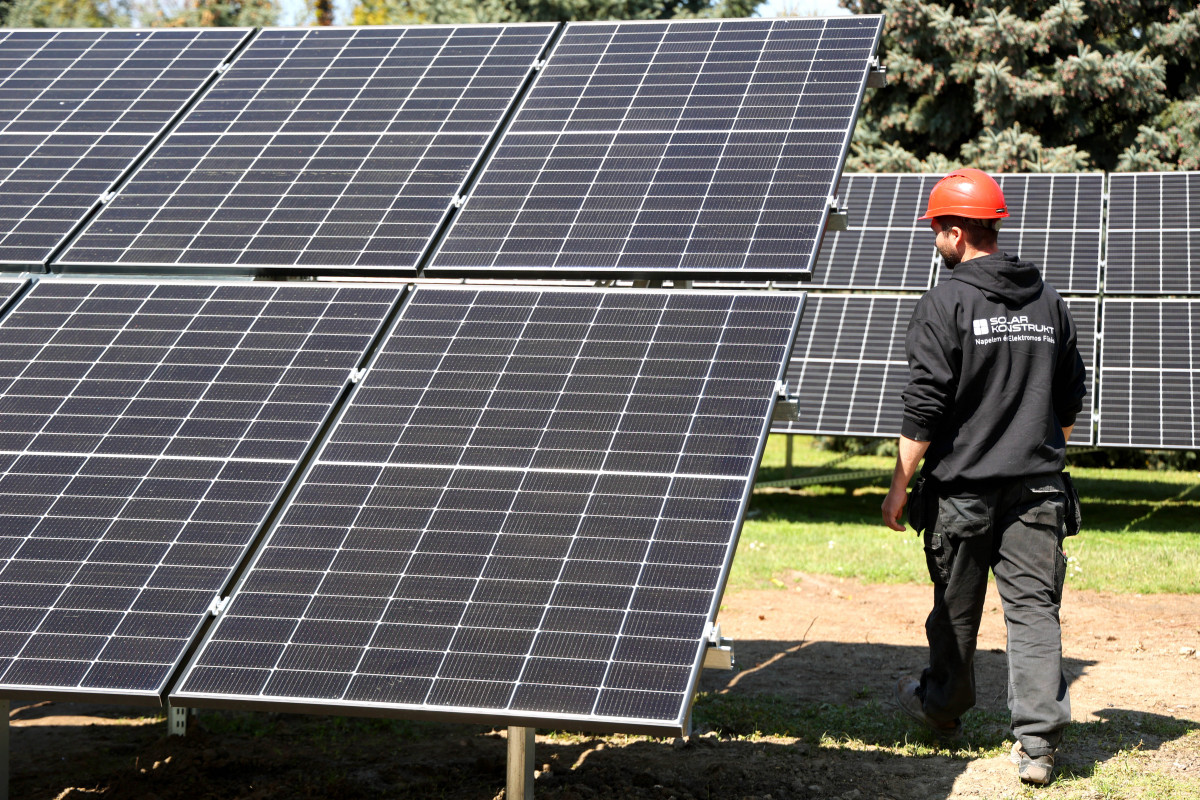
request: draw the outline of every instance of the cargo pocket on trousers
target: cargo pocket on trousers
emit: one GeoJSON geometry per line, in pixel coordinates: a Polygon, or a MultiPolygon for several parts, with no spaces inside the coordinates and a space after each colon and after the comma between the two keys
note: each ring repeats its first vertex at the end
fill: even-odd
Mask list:
{"type": "Polygon", "coordinates": [[[982,497],[968,496],[939,497],[929,502],[927,508],[936,508],[936,516],[926,528],[924,542],[930,577],[934,582],[944,584],[949,582],[956,550],[954,540],[963,539],[986,534],[990,530],[991,522],[988,508],[982,497]]]}
{"type": "Polygon", "coordinates": [[[924,532],[924,547],[929,574],[932,581],[939,584],[948,584],[952,563],[952,549],[946,539],[941,534],[927,528],[924,532]]]}
{"type": "Polygon", "coordinates": [[[1057,531],[1060,537],[1066,535],[1068,520],[1068,503],[1065,485],[1059,474],[1028,477],[1024,480],[1023,509],[1017,518],[1028,525],[1040,526],[1057,531]]]}
{"type": "Polygon", "coordinates": [[[1056,545],[1054,578],[1055,586],[1055,601],[1061,605],[1065,582],[1065,577],[1067,569],[1068,559],[1063,548],[1063,541],[1061,537],[1056,545]]]}

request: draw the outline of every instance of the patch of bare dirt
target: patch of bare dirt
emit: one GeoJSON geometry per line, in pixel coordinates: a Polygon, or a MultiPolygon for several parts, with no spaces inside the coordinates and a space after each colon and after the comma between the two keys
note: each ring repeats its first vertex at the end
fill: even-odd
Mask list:
{"type": "MultiPolygon", "coordinates": [[[[137,709],[66,703],[14,704],[10,720],[13,798],[176,800],[251,798],[452,798],[489,800],[503,794],[506,746],[504,732],[480,727],[260,713],[202,712],[187,738],[167,738],[165,723],[147,724],[137,709]]],[[[953,800],[1023,796],[1005,758],[900,757],[872,745],[862,749],[829,747],[778,737],[746,742],[701,732],[687,741],[649,741],[633,737],[541,736],[537,744],[538,798],[673,798],[677,800],[819,798],[850,800],[953,800]]],[[[739,671],[705,673],[701,690],[746,698],[761,696],[799,705],[887,700],[898,675],[916,673],[924,664],[924,621],[932,592],[927,586],[871,585],[822,576],[792,575],[785,590],[728,592],[720,617],[724,634],[735,639],[739,671]]],[[[1064,642],[1075,719],[1082,721],[1144,720],[1139,767],[1195,778],[1200,772],[1198,740],[1158,736],[1163,720],[1200,720],[1200,596],[1117,596],[1069,590],[1063,610],[1064,642]]],[[[993,589],[983,619],[978,660],[980,707],[1000,713],[1005,709],[1004,621],[993,589]]],[[[1066,763],[1082,773],[1132,743],[1128,736],[1065,754],[1066,763]]]]}

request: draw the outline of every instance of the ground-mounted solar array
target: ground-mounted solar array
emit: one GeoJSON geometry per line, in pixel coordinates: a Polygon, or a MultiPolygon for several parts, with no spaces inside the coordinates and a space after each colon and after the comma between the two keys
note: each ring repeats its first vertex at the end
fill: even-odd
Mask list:
{"type": "MultiPolygon", "coordinates": [[[[900,434],[903,409],[901,393],[910,378],[904,346],[905,332],[919,297],[907,295],[835,294],[808,294],[806,308],[788,370],[787,382],[799,401],[796,421],[774,423],[773,431],[783,433],[895,437],[900,434]]],[[[1078,347],[1087,369],[1089,390],[1070,442],[1074,445],[1092,444],[1091,411],[1095,370],[1097,301],[1090,298],[1070,298],[1066,300],[1076,327],[1078,347]]]]}
{"type": "Polygon", "coordinates": [[[0,690],[63,694],[100,694],[157,703],[173,666],[178,662],[339,397],[400,294],[396,288],[243,284],[68,281],[46,278],[28,292],[0,324],[0,690]]]}
{"type": "Polygon", "coordinates": [[[1123,174],[1110,174],[1105,280],[1105,294],[1200,294],[1200,183],[1200,172],[1176,172],[1123,174]]]}
{"type": "Polygon", "coordinates": [[[463,287],[415,289],[387,340],[171,698],[178,704],[363,709],[382,714],[432,714],[612,729],[678,730],[684,725],[709,624],[713,620],[803,301],[795,294],[463,287]]]}
{"type": "Polygon", "coordinates": [[[880,31],[881,17],[859,16],[845,18],[568,24],[427,268],[428,275],[563,275],[751,279],[784,276],[795,280],[811,270],[880,31]]]}
{"type": "Polygon", "coordinates": [[[414,276],[419,261],[548,42],[554,25],[507,25],[268,29],[262,32],[57,262],[67,268],[118,266],[161,269],[263,271],[390,273],[414,276]]]}
{"type": "Polygon", "coordinates": [[[0,38],[0,264],[39,269],[118,180],[214,74],[248,34],[247,28],[200,30],[2,30],[0,38]]]}
{"type": "Polygon", "coordinates": [[[1106,446],[1196,449],[1200,444],[1200,353],[1200,300],[1178,299],[1107,299],[1103,301],[1104,336],[1099,385],[1100,410],[1099,445],[1106,446]]]}

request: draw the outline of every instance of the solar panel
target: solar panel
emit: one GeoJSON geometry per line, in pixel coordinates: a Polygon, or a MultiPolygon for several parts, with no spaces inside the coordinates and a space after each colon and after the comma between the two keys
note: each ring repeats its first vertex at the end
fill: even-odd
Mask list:
{"type": "Polygon", "coordinates": [[[798,403],[798,419],[788,424],[774,423],[777,432],[872,436],[899,436],[903,410],[900,395],[910,375],[904,348],[905,331],[919,298],[914,296],[830,295],[809,294],[788,373],[789,386],[794,387],[798,403]]]}
{"type": "Polygon", "coordinates": [[[756,20],[595,23],[569,23],[426,270],[428,275],[506,274],[755,279],[805,276],[811,269],[881,28],[881,17],[863,16],[756,20]]]}
{"type": "Polygon", "coordinates": [[[849,210],[848,230],[826,233],[811,282],[803,285],[815,288],[923,290],[930,287],[936,254],[928,223],[917,220],[924,212],[929,191],[942,175],[904,174],[843,174],[836,194],[849,210]]]}
{"type": "Polygon", "coordinates": [[[803,298],[796,294],[675,292],[654,290],[421,288],[411,294],[393,330],[174,692],[171,701],[186,706],[224,705],[482,719],[615,730],[678,731],[684,725],[703,651],[706,626],[716,612],[803,298]]]}
{"type": "MultiPolygon", "coordinates": [[[[788,384],[794,389],[798,402],[798,420],[788,423],[775,422],[772,432],[875,437],[899,436],[903,412],[901,393],[910,378],[903,340],[918,297],[912,296],[856,294],[847,295],[809,293],[797,340],[801,343],[793,353],[788,369],[788,384]]],[[[1095,340],[1097,301],[1089,298],[1070,298],[1066,300],[1076,326],[1078,347],[1088,369],[1089,388],[1095,373],[1095,340]]],[[[1092,444],[1090,387],[1084,408],[1069,442],[1074,445],[1092,444]]]]}
{"type": "Polygon", "coordinates": [[[41,266],[213,74],[249,33],[248,29],[167,30],[8,30],[0,33],[0,265],[41,266]]]}
{"type": "Polygon", "coordinates": [[[505,113],[528,77],[556,25],[506,25],[269,29],[262,32],[57,262],[70,267],[116,265],[162,269],[376,273],[412,274],[505,113]]]}
{"type": "MultiPolygon", "coordinates": [[[[837,195],[849,209],[849,230],[826,234],[812,281],[803,286],[814,288],[923,290],[930,285],[931,273],[942,263],[936,252],[928,221],[918,221],[926,208],[929,192],[943,175],[913,174],[843,174],[837,195]]],[[[1004,222],[998,240],[1000,249],[1036,263],[1047,281],[1061,292],[1093,293],[1098,292],[1103,184],[1103,173],[1071,174],[1011,174],[995,176],[1004,193],[1010,215],[1004,222]]],[[[948,279],[949,271],[937,269],[937,280],[948,279]]]]}
{"type": "Polygon", "coordinates": [[[326,418],[400,293],[393,288],[208,283],[90,282],[47,279],[35,285],[0,323],[0,648],[0,691],[63,695],[119,695],[123,701],[158,703],[165,683],[326,418]]]}
{"type": "Polygon", "coordinates": [[[1192,294],[1200,292],[1200,205],[1200,172],[1168,172],[1164,173],[1110,174],[1105,281],[1106,294],[1192,294]]]}
{"type": "Polygon", "coordinates": [[[1200,446],[1200,411],[1196,398],[1200,396],[1200,317],[1200,300],[1176,299],[1137,299],[1127,300],[1107,298],[1103,302],[1104,343],[1101,355],[1099,445],[1104,446],[1195,449],[1200,446]]]}

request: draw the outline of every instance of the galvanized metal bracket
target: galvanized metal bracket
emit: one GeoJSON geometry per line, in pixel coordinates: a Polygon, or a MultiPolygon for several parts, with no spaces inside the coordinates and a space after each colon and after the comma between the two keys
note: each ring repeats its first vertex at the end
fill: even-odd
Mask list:
{"type": "Polygon", "coordinates": [[[788,394],[786,383],[779,381],[776,386],[776,401],[773,409],[772,422],[789,422],[798,420],[798,400],[788,394]]]}
{"type": "Polygon", "coordinates": [[[703,665],[704,668],[726,670],[732,670],[735,662],[733,647],[733,640],[721,636],[719,623],[710,625],[706,638],[707,644],[703,665]]]}
{"type": "Polygon", "coordinates": [[[222,597],[218,595],[214,597],[207,611],[214,617],[218,616],[223,612],[230,602],[231,597],[222,597]]]}
{"type": "Polygon", "coordinates": [[[887,70],[887,66],[880,63],[878,57],[874,57],[869,65],[866,84],[867,88],[882,88],[886,86],[887,70]]]}
{"type": "Polygon", "coordinates": [[[826,223],[826,232],[833,232],[844,231],[848,229],[848,211],[847,207],[843,205],[839,205],[839,200],[835,197],[829,197],[829,211],[826,223]]]}
{"type": "Polygon", "coordinates": [[[168,736],[186,736],[189,712],[189,708],[176,706],[168,704],[167,712],[168,736]]]}

